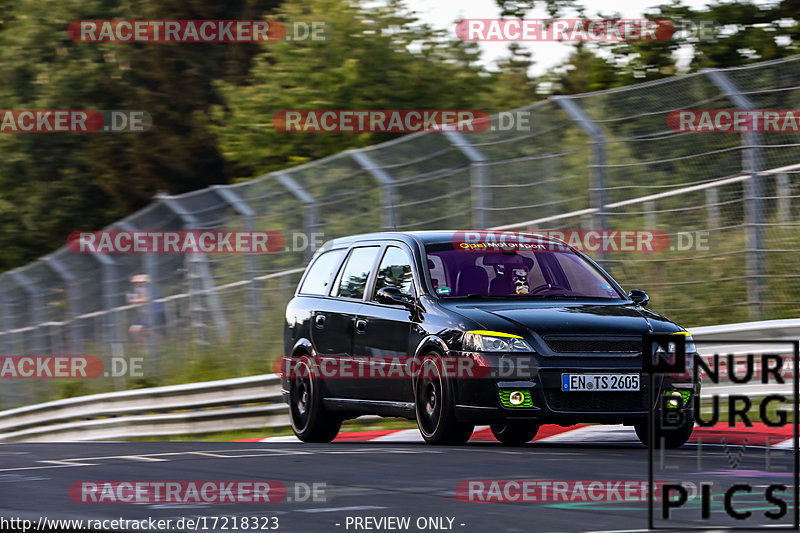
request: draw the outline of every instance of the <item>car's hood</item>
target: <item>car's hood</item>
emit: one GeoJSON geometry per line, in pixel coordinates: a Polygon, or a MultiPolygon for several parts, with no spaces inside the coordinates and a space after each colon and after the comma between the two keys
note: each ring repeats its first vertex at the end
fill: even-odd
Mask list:
{"type": "Polygon", "coordinates": [[[460,302],[447,305],[454,311],[476,322],[482,329],[520,334],[529,338],[585,336],[596,337],[639,337],[646,332],[672,332],[681,330],[678,326],[664,317],[631,303],[609,303],[551,302],[545,303],[533,302],[528,305],[515,302],[460,302]]]}

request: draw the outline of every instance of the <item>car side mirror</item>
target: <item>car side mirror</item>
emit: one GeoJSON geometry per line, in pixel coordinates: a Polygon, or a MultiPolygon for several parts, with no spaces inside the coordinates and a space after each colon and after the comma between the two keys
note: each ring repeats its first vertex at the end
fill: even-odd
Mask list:
{"type": "Polygon", "coordinates": [[[412,309],[414,308],[414,302],[413,298],[405,294],[396,287],[383,287],[377,291],[375,299],[378,303],[390,305],[400,305],[412,309]]]}
{"type": "Polygon", "coordinates": [[[649,296],[644,290],[634,289],[630,291],[628,297],[635,303],[644,307],[648,305],[649,301],[649,296]]]}

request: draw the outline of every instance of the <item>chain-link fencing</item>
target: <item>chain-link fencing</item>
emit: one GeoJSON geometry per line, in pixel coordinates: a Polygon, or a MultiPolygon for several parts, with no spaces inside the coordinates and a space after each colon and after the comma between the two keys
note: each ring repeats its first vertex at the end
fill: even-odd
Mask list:
{"type": "Polygon", "coordinates": [[[149,206],[107,228],[115,230],[258,230],[282,232],[287,250],[272,254],[76,254],[65,248],[0,276],[0,347],[3,355],[95,355],[107,361],[138,356],[144,363],[144,376],[110,375],[91,380],[3,380],[0,402],[5,407],[82,393],[269,372],[282,350],[283,311],[316,244],[338,236],[380,230],[471,229],[550,230],[658,230],[670,235],[670,247],[657,253],[593,253],[626,288],[644,288],[651,296],[651,307],[688,326],[797,316],[800,272],[794,265],[800,246],[798,198],[800,194],[800,134],[787,132],[678,132],[666,127],[669,112],[688,109],[800,109],[800,56],[738,68],[707,71],[596,93],[554,97],[513,112],[531,117],[528,129],[495,127],[483,132],[423,132],[272,173],[250,181],[172,196],[161,195],[149,206]],[[133,277],[145,275],[151,290],[151,302],[130,304],[133,277]],[[147,324],[148,335],[137,335],[131,325],[147,324]]]}

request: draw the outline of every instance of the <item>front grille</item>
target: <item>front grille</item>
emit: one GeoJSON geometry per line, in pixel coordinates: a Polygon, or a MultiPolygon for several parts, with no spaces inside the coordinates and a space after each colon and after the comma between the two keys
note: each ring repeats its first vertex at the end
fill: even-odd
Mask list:
{"type": "Polygon", "coordinates": [[[648,402],[647,391],[618,391],[596,392],[585,391],[573,392],[565,392],[555,389],[545,389],[545,395],[548,406],[554,411],[575,412],[623,412],[646,411],[648,402]]]}
{"type": "Polygon", "coordinates": [[[639,353],[642,349],[642,338],[636,337],[617,339],[589,338],[582,337],[580,338],[560,338],[546,337],[545,340],[550,348],[554,351],[560,353],[587,353],[596,352],[619,353],[639,353]]]}

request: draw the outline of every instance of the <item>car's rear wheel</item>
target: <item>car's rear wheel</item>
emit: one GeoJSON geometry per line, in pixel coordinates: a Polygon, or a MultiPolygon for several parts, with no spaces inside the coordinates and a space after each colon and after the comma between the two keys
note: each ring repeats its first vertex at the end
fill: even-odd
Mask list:
{"type": "MultiPolygon", "coordinates": [[[[683,423],[673,428],[662,428],[656,427],[656,448],[660,448],[663,445],[667,449],[674,449],[679,448],[685,444],[690,438],[694,425],[694,415],[693,411],[688,410],[683,413],[685,417],[683,423]]],[[[645,446],[649,446],[649,434],[648,421],[633,425],[639,439],[645,446]]]]}
{"type": "Polygon", "coordinates": [[[520,446],[532,440],[535,436],[539,428],[538,424],[527,423],[519,421],[511,421],[500,424],[494,424],[490,426],[492,433],[498,441],[507,446],[520,446]]]}
{"type": "Polygon", "coordinates": [[[331,442],[339,432],[342,422],[342,418],[325,411],[319,386],[319,380],[313,375],[311,363],[308,357],[302,357],[294,367],[293,374],[289,380],[289,396],[290,418],[293,431],[298,438],[305,442],[331,442]]]}
{"type": "Polygon", "coordinates": [[[423,439],[429,444],[448,445],[463,445],[468,441],[474,430],[474,425],[457,421],[455,414],[452,381],[443,376],[441,357],[435,353],[430,353],[422,358],[420,366],[420,374],[415,380],[414,386],[416,419],[423,439]]]}

